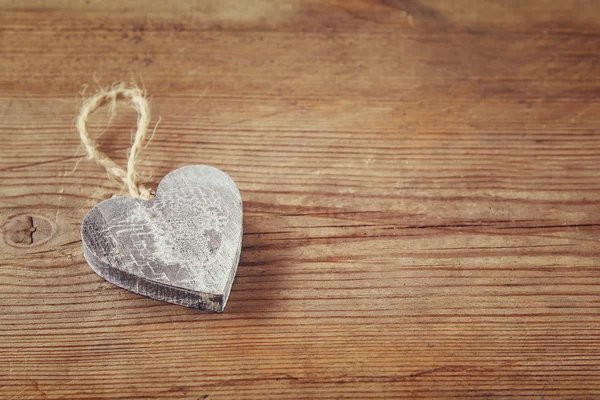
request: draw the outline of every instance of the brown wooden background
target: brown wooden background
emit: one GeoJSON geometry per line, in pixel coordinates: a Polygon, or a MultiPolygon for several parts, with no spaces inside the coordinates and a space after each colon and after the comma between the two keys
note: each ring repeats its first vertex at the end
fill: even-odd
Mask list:
{"type": "MultiPolygon", "coordinates": [[[[0,0],[0,270],[0,399],[104,399],[127,398],[178,399],[473,398],[600,399],[600,131],[600,1],[442,1],[438,0],[322,1],[14,1],[0,0]],[[154,187],[166,172],[186,164],[208,163],[227,171],[238,183],[244,199],[245,231],[242,259],[226,313],[210,314],[147,299],[114,287],[94,274],[83,259],[79,229],[82,218],[92,206],[119,190],[102,169],[84,158],[74,126],[83,90],[133,78],[152,95],[153,123],[162,118],[153,141],[147,146],[142,167],[154,187]]],[[[122,109],[99,140],[109,155],[123,163],[135,123],[134,111],[122,109]]],[[[107,114],[99,111],[94,121],[97,136],[107,127],[107,114]]]]}

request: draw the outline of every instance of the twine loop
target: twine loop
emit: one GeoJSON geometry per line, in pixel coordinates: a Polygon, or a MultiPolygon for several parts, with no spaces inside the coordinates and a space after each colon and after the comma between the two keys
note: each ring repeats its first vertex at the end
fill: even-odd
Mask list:
{"type": "Polygon", "coordinates": [[[122,181],[130,196],[145,199],[150,199],[154,197],[154,192],[142,185],[140,176],[136,170],[139,155],[143,147],[144,140],[147,134],[150,120],[150,110],[145,91],[135,86],[129,87],[123,83],[108,89],[102,89],[96,94],[84,101],[77,122],[77,128],[82,142],[87,152],[88,158],[93,160],[99,165],[105,168],[110,176],[122,181]],[[98,144],[90,135],[88,129],[88,121],[91,115],[110,100],[110,111],[113,116],[116,100],[125,100],[137,113],[137,129],[129,152],[126,170],[114,162],[108,155],[98,148],[98,144]]]}

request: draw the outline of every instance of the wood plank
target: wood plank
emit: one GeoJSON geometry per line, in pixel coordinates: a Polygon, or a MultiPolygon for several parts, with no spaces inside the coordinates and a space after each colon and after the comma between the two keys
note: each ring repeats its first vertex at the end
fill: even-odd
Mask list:
{"type": "MultiPolygon", "coordinates": [[[[0,393],[2,398],[95,399],[132,398],[176,399],[295,398],[597,398],[600,394],[598,206],[600,199],[599,91],[600,3],[589,1],[374,1],[324,2],[310,1],[188,2],[8,2],[0,0],[0,208],[0,393]],[[117,288],[95,275],[84,260],[79,227],[87,211],[120,190],[97,165],[85,159],[74,125],[84,89],[133,78],[149,90],[157,133],[142,154],[141,168],[154,187],[166,173],[183,165],[208,163],[225,171],[238,183],[244,204],[244,235],[241,262],[225,314],[214,315],[154,301],[117,288]],[[26,233],[28,220],[39,230],[26,233]]],[[[104,150],[123,165],[136,115],[123,107],[107,128],[107,114],[99,111],[92,122],[104,150]]]]}

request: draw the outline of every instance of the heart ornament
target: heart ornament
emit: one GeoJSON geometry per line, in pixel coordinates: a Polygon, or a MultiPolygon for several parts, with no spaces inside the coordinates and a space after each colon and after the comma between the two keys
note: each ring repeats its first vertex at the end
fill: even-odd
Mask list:
{"type": "Polygon", "coordinates": [[[159,184],[155,199],[147,200],[131,197],[114,197],[98,204],[86,215],[81,227],[84,255],[91,268],[99,275],[113,284],[144,296],[184,306],[222,313],[227,302],[239,262],[242,240],[242,201],[238,188],[232,179],[222,171],[211,166],[195,165],[182,167],[167,174],[159,184]]]}

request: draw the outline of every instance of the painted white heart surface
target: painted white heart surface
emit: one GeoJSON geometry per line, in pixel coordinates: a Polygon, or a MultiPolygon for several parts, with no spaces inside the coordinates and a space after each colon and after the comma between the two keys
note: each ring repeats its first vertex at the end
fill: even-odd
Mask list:
{"type": "Polygon", "coordinates": [[[94,271],[109,282],[136,293],[160,300],[189,307],[218,312],[223,311],[227,301],[239,262],[242,239],[242,200],[237,186],[229,176],[220,170],[209,166],[186,166],[170,172],[160,182],[155,199],[150,200],[128,197],[115,197],[101,202],[90,211],[82,223],[82,237],[85,258],[94,271]]]}

